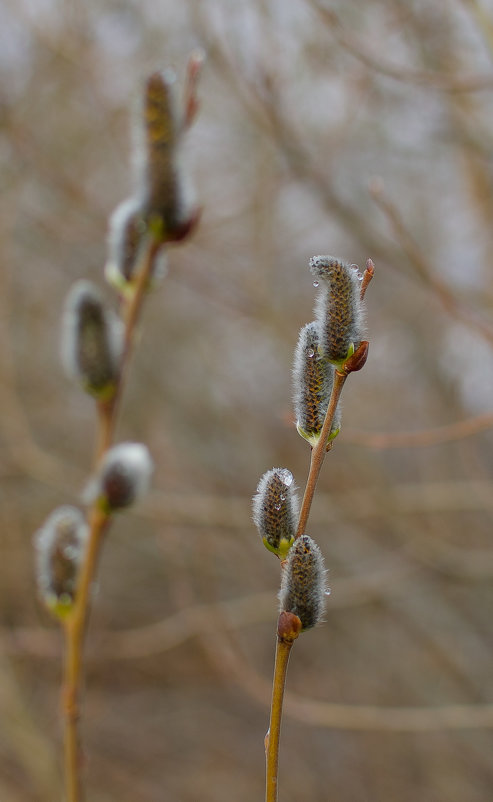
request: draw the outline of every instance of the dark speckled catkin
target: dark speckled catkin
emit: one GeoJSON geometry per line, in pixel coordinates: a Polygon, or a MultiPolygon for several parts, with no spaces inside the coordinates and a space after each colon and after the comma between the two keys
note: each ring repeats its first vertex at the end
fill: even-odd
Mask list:
{"type": "MultiPolygon", "coordinates": [[[[313,445],[318,439],[325,417],[333,385],[334,367],[326,358],[321,355],[319,345],[320,341],[319,326],[315,321],[303,327],[300,332],[295,354],[293,371],[294,405],[299,433],[313,445]]],[[[340,427],[340,414],[338,405],[330,433],[336,433],[340,427]]]]}
{"type": "Polygon", "coordinates": [[[298,500],[292,474],[287,468],[275,468],[266,472],[261,478],[258,485],[256,494],[253,499],[253,519],[265,545],[271,551],[284,558],[293,541],[295,535],[298,513],[298,500]]]}
{"type": "Polygon", "coordinates": [[[315,256],[309,261],[310,271],[319,283],[319,295],[317,300],[316,311],[320,329],[321,346],[326,358],[336,363],[344,361],[348,356],[351,347],[358,348],[363,334],[363,322],[362,305],[360,297],[360,280],[358,271],[355,267],[331,256],[315,256]]]}
{"type": "Polygon", "coordinates": [[[281,612],[292,612],[301,619],[303,630],[314,626],[320,621],[323,614],[326,590],[324,562],[319,547],[307,534],[296,539],[288,554],[287,564],[283,573],[280,593],[279,595],[281,612]]]}

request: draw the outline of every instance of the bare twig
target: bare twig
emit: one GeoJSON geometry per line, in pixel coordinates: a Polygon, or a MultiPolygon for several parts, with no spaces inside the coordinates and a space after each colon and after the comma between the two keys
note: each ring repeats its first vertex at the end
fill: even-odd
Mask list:
{"type": "Polygon", "coordinates": [[[334,10],[321,5],[316,0],[311,0],[311,5],[332,31],[339,44],[356,59],[375,72],[398,81],[415,84],[450,93],[466,93],[493,90],[493,78],[489,73],[449,74],[442,72],[401,67],[371,53],[363,40],[356,38],[343,27],[334,10]]]}
{"type": "MultiPolygon", "coordinates": [[[[110,522],[110,514],[102,511],[96,501],[89,513],[90,534],[86,556],[80,572],[74,606],[63,622],[66,642],[63,695],[65,718],[65,769],[67,802],[78,802],[82,797],[79,767],[80,763],[78,726],[84,638],[90,609],[91,588],[96,573],[98,560],[104,534],[110,522]]],[[[100,461],[112,443],[118,408],[134,340],[135,332],[148,283],[159,247],[158,242],[153,238],[148,241],[136,272],[137,278],[134,290],[126,308],[124,342],[120,372],[115,393],[110,401],[99,405],[99,431],[96,464],[100,461]]]]}
{"type": "Polygon", "coordinates": [[[344,434],[345,441],[353,444],[376,449],[410,448],[427,447],[457,441],[484,431],[493,427],[493,413],[486,413],[454,423],[430,429],[405,432],[367,432],[359,430],[345,429],[344,434]]]}

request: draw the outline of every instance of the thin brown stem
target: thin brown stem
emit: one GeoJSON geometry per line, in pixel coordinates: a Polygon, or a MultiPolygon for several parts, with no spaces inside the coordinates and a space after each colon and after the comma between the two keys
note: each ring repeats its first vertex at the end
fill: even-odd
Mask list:
{"type": "Polygon", "coordinates": [[[101,510],[93,509],[90,521],[90,532],[86,557],[81,569],[78,589],[73,610],[64,622],[65,638],[65,659],[63,692],[65,723],[65,773],[67,802],[79,802],[82,798],[79,767],[80,763],[80,752],[78,726],[83,644],[90,606],[90,595],[104,533],[109,523],[109,516],[101,510]]]}
{"type": "Polygon", "coordinates": [[[280,734],[286,676],[290,652],[294,641],[286,641],[277,636],[277,641],[272,693],[271,711],[269,729],[266,738],[266,802],[277,802],[278,796],[278,775],[280,734]]]}
{"type": "Polygon", "coordinates": [[[150,239],[136,268],[136,281],[132,293],[126,302],[124,313],[124,341],[120,372],[114,394],[109,400],[100,401],[98,405],[99,419],[99,434],[97,448],[97,462],[112,443],[119,405],[123,389],[134,340],[135,332],[157,254],[162,246],[156,238],[150,239]]]}
{"type": "Polygon", "coordinates": [[[347,375],[336,370],[334,380],[331,396],[327,411],[318,442],[312,449],[309,472],[302,502],[296,537],[299,537],[304,534],[321,468],[328,449],[327,443],[335,413],[347,375]]]}
{"type": "MultiPolygon", "coordinates": [[[[89,513],[89,525],[90,531],[86,556],[80,570],[77,592],[73,608],[64,622],[65,638],[65,655],[63,697],[65,721],[64,750],[65,758],[65,777],[67,802],[80,802],[83,796],[80,774],[79,714],[80,703],[84,640],[90,609],[90,597],[104,534],[110,522],[110,516],[99,508],[96,501],[89,513]]],[[[147,244],[136,270],[136,282],[126,307],[124,316],[125,330],[120,372],[114,394],[111,399],[98,402],[99,415],[96,459],[97,464],[112,444],[119,405],[134,340],[134,335],[160,243],[152,237],[147,244]]]]}

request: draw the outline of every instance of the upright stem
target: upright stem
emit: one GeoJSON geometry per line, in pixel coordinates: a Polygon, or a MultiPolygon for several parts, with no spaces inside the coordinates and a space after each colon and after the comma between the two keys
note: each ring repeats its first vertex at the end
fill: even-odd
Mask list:
{"type": "Polygon", "coordinates": [[[332,390],[331,396],[324,421],[317,444],[312,448],[309,472],[302,502],[296,537],[299,537],[304,534],[316,487],[319,474],[327,451],[327,443],[333,420],[337,406],[347,375],[336,370],[332,390]]]}
{"type": "MultiPolygon", "coordinates": [[[[99,508],[96,503],[89,512],[89,540],[84,562],[81,566],[74,606],[64,621],[65,651],[63,690],[63,704],[65,720],[64,746],[66,802],[81,802],[83,796],[80,771],[79,718],[84,639],[90,610],[90,596],[104,534],[110,522],[110,516],[99,508]]],[[[120,372],[115,392],[111,399],[99,402],[99,427],[96,454],[97,464],[112,444],[118,408],[134,339],[135,331],[145,294],[160,244],[153,238],[148,243],[136,271],[137,279],[133,292],[127,304],[124,321],[125,325],[124,341],[120,372]]]]}
{"type": "Polygon", "coordinates": [[[146,246],[142,257],[136,269],[137,279],[131,295],[126,304],[124,315],[124,338],[120,372],[114,395],[108,400],[100,401],[98,405],[99,419],[99,432],[96,457],[97,462],[112,443],[118,408],[120,401],[133,343],[135,331],[158,251],[162,245],[153,237],[146,246]]]}
{"type": "Polygon", "coordinates": [[[95,508],[91,516],[89,542],[85,561],[81,567],[78,590],[73,610],[64,622],[65,640],[65,655],[63,693],[65,720],[65,741],[64,745],[66,790],[67,802],[78,802],[83,798],[80,779],[80,756],[78,723],[80,715],[80,691],[83,660],[83,644],[90,607],[90,595],[104,533],[110,520],[107,514],[95,508]]]}
{"type": "Polygon", "coordinates": [[[288,641],[281,639],[278,635],[277,640],[274,672],[269,730],[266,739],[266,793],[265,802],[277,802],[278,796],[278,772],[280,736],[283,702],[286,677],[290,651],[294,641],[288,641]]]}

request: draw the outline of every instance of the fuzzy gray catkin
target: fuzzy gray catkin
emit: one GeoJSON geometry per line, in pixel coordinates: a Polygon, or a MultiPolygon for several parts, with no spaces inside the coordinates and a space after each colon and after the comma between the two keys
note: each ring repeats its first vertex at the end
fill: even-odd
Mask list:
{"type": "Polygon", "coordinates": [[[134,503],[147,491],[153,469],[153,464],[147,447],[139,443],[122,443],[111,448],[105,455],[95,477],[91,481],[84,494],[84,502],[89,503],[96,501],[103,510],[108,513],[130,506],[134,503]]]}
{"type": "Polygon", "coordinates": [[[51,514],[42,527],[33,537],[36,550],[36,573],[40,597],[50,610],[60,618],[72,608],[77,585],[77,578],[87,542],[89,530],[83,515],[78,509],[67,505],[58,508],[51,514]]]}
{"type": "Polygon", "coordinates": [[[63,313],[61,350],[63,363],[68,374],[80,382],[86,391],[98,397],[110,397],[114,391],[119,373],[123,338],[121,324],[113,313],[106,308],[102,296],[97,287],[88,281],[80,280],[74,284],[67,297],[63,313]]]}
{"type": "MultiPolygon", "coordinates": [[[[105,269],[105,275],[108,281],[121,291],[131,288],[131,284],[137,277],[136,272],[142,247],[146,240],[147,224],[141,201],[136,197],[132,197],[122,202],[115,210],[111,216],[109,225],[108,246],[108,257],[105,269]]],[[[166,251],[164,247],[159,250],[155,258],[150,282],[155,283],[165,275],[167,259],[166,251]]]]}
{"type": "Polygon", "coordinates": [[[178,115],[174,73],[170,70],[152,73],[147,80],[144,93],[143,123],[144,135],[141,145],[142,153],[137,152],[137,157],[140,162],[140,189],[139,194],[145,215],[159,220],[163,227],[163,236],[165,240],[179,239],[193,215],[190,188],[185,177],[180,153],[183,124],[178,115]]]}
{"type": "Polygon", "coordinates": [[[281,612],[288,612],[297,615],[301,621],[303,630],[313,627],[321,620],[324,610],[327,591],[325,577],[326,573],[322,556],[319,548],[313,539],[307,535],[303,535],[296,539],[288,554],[287,563],[283,572],[279,596],[281,612]]]}
{"type": "Polygon", "coordinates": [[[110,218],[108,242],[108,257],[105,269],[106,279],[124,293],[131,291],[142,247],[151,237],[162,246],[155,258],[151,278],[153,283],[164,275],[166,266],[165,243],[182,239],[190,232],[199,217],[193,202],[193,194],[182,164],[181,151],[181,141],[184,127],[177,108],[174,73],[170,70],[152,73],[146,81],[136,126],[134,156],[137,175],[137,184],[134,194],[119,205],[110,218]]]}
{"type": "MultiPolygon", "coordinates": [[[[313,446],[317,443],[324,421],[329,402],[333,384],[335,368],[321,353],[319,327],[316,322],[311,322],[301,329],[295,352],[293,372],[294,404],[298,432],[303,437],[313,446]]],[[[339,403],[332,424],[329,440],[333,439],[339,431],[341,416],[339,403]]]]}
{"type": "Polygon", "coordinates": [[[315,256],[309,261],[310,271],[319,284],[319,293],[316,305],[316,314],[320,329],[320,343],[325,357],[337,365],[345,361],[359,346],[363,337],[364,327],[364,318],[361,297],[361,279],[357,268],[331,256],[315,256]]]}
{"type": "Polygon", "coordinates": [[[286,468],[273,468],[265,473],[261,478],[258,484],[257,491],[253,499],[253,519],[266,548],[284,559],[295,538],[299,504],[292,473],[286,468]]]}

